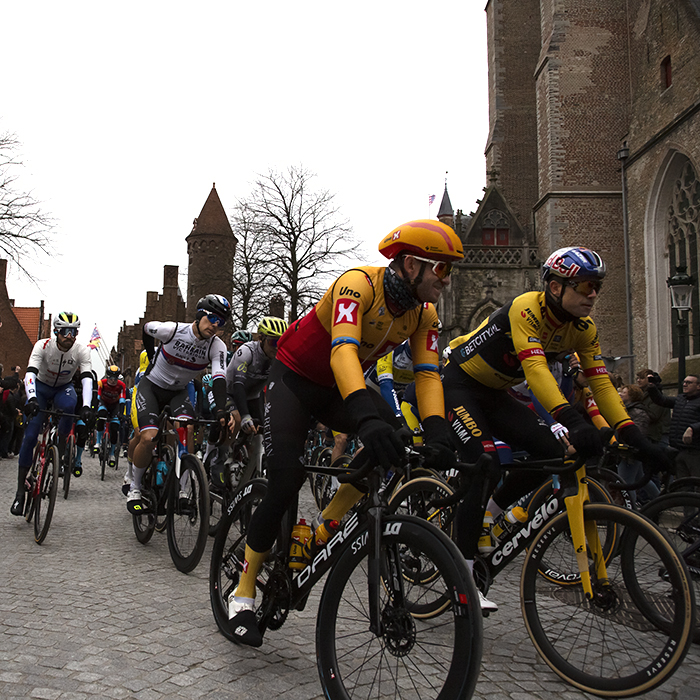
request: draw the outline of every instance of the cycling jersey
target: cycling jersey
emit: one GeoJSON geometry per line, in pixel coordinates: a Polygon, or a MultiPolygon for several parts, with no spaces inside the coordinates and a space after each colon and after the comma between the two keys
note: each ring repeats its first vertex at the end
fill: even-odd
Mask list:
{"type": "Polygon", "coordinates": [[[262,345],[259,341],[251,341],[240,346],[234,354],[226,370],[227,394],[233,401],[237,409],[243,414],[249,413],[248,408],[248,401],[259,397],[268,378],[272,361],[264,352],[262,345]]]}
{"type": "Polygon", "coordinates": [[[126,386],[124,382],[119,379],[115,385],[110,385],[106,378],[104,378],[98,381],[98,395],[101,402],[107,406],[112,406],[116,404],[121,400],[126,401],[126,386]]]}
{"type": "MultiPolygon", "coordinates": [[[[82,379],[90,373],[92,369],[89,348],[75,342],[69,350],[64,352],[59,348],[55,338],[48,338],[36,341],[29,359],[25,379],[25,384],[28,399],[37,395],[33,381],[37,380],[50,387],[59,387],[70,383],[78,370],[82,379]]],[[[91,383],[88,392],[92,390],[91,383]]]]}
{"type": "Polygon", "coordinates": [[[225,360],[226,356],[226,347],[221,338],[214,336],[208,339],[198,339],[195,335],[191,324],[152,321],[145,324],[143,333],[161,341],[159,348],[145,373],[151,383],[164,389],[176,390],[185,388],[190,380],[206,369],[211,362],[213,378],[225,378],[226,370],[225,360]]]}
{"type": "Polygon", "coordinates": [[[401,415],[402,411],[400,407],[396,390],[403,389],[414,381],[413,361],[409,342],[405,341],[391,352],[378,360],[376,364],[365,373],[367,383],[378,388],[386,401],[392,406],[396,415],[401,415]]]}
{"type": "Polygon", "coordinates": [[[404,341],[410,339],[421,416],[444,416],[442,389],[438,372],[438,318],[434,305],[428,302],[395,318],[388,310],[384,296],[384,276],[386,268],[362,267],[350,270],[341,275],[327,291],[311,312],[290,326],[278,343],[277,359],[297,373],[322,386],[333,387],[336,383],[342,398],[366,387],[363,371],[404,341]]]}
{"type": "Polygon", "coordinates": [[[467,374],[480,383],[494,389],[507,389],[527,379],[530,389],[547,411],[556,418],[559,411],[569,405],[547,365],[562,351],[569,350],[577,353],[584,373],[602,413],[615,429],[631,423],[620,397],[609,379],[602,357],[595,322],[589,317],[561,323],[546,306],[545,292],[529,292],[519,296],[493,313],[474,331],[451,341],[448,362],[456,364],[467,374]]]}

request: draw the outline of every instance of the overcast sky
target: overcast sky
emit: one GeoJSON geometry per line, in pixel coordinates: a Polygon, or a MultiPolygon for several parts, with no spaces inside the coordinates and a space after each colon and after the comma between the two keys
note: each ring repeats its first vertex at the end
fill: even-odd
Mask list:
{"type": "Polygon", "coordinates": [[[226,212],[250,191],[257,174],[298,164],[317,174],[316,188],[330,190],[367,251],[360,263],[380,263],[377,242],[392,228],[410,219],[428,217],[428,195],[437,195],[430,213],[435,218],[446,180],[453,207],[472,212],[485,184],[484,151],[488,130],[485,2],[474,0],[315,2],[268,2],[142,0],[108,3],[53,1],[4,3],[1,53],[3,72],[0,132],[16,134],[23,163],[16,189],[30,190],[56,222],[55,255],[25,261],[37,283],[21,278],[10,264],[7,289],[18,306],[36,306],[45,299],[48,314],[73,309],[82,319],[81,340],[86,343],[95,322],[111,347],[123,322],[136,323],[144,310],[147,290],[162,291],[163,264],[179,265],[184,293],[187,258],[185,240],[214,183],[226,212]]]}

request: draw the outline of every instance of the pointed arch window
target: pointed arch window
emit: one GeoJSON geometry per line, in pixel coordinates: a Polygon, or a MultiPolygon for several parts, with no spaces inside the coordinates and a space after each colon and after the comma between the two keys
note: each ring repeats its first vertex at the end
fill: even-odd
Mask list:
{"type": "Polygon", "coordinates": [[[482,246],[506,246],[510,245],[510,223],[506,214],[500,210],[494,209],[487,213],[482,224],[482,246]]]}
{"type": "MultiPolygon", "coordinates": [[[[700,226],[700,183],[691,162],[687,160],[673,186],[667,221],[670,277],[674,274],[677,267],[684,266],[695,279],[700,279],[700,268],[698,264],[698,244],[697,239],[700,226]]],[[[698,295],[694,294],[692,308],[689,314],[689,354],[697,354],[700,350],[700,319],[698,295]]],[[[676,323],[672,323],[672,357],[678,357],[678,343],[676,323]]]]}

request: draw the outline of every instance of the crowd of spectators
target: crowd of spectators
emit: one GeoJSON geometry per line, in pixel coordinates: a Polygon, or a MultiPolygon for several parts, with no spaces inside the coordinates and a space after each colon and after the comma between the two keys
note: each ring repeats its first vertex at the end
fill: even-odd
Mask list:
{"type": "Polygon", "coordinates": [[[15,456],[19,451],[24,431],[24,416],[23,412],[26,396],[23,382],[20,378],[20,366],[10,367],[10,374],[4,376],[4,368],[0,363],[0,388],[1,392],[0,399],[0,458],[4,459],[15,456]]]}

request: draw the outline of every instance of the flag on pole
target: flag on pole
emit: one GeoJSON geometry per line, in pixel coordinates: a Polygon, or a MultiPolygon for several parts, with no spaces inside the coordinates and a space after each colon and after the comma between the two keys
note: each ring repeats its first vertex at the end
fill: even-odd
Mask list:
{"type": "Polygon", "coordinates": [[[434,203],[436,196],[437,195],[433,195],[435,194],[429,196],[429,205],[431,205],[434,203]]]}
{"type": "Polygon", "coordinates": [[[101,340],[101,336],[96,325],[95,326],[91,335],[88,344],[87,342],[87,347],[93,349],[98,349],[100,345],[101,340]]]}

